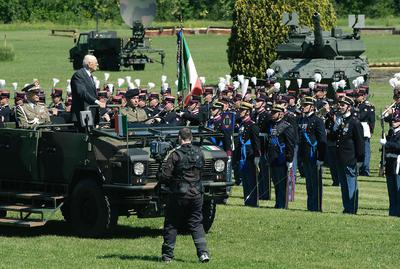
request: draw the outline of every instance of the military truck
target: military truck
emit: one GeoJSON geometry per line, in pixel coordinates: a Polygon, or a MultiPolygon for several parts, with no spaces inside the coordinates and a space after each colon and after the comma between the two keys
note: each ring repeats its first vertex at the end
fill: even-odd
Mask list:
{"type": "Polygon", "coordinates": [[[350,16],[349,25],[353,30],[353,34],[345,34],[340,28],[332,28],[330,32],[322,31],[320,23],[320,16],[317,12],[312,16],[314,27],[313,31],[305,27],[300,27],[297,13],[285,13],[283,17],[283,24],[289,26],[289,35],[286,41],[276,47],[276,51],[278,55],[278,59],[271,64],[270,68],[275,71],[275,77],[281,82],[287,80],[291,81],[291,88],[297,88],[297,79],[302,79],[302,83],[306,88],[308,83],[313,80],[315,74],[318,73],[323,77],[321,83],[329,85],[328,92],[331,96],[335,93],[331,82],[337,82],[341,80],[345,80],[349,88],[354,89],[352,81],[361,76],[364,77],[365,84],[368,85],[369,79],[369,68],[367,60],[362,55],[365,51],[365,46],[363,42],[360,38],[360,32],[364,25],[364,15],[350,16]]]}
{"type": "Polygon", "coordinates": [[[88,54],[94,55],[98,60],[100,70],[105,70],[118,71],[122,67],[128,68],[132,67],[135,70],[144,70],[146,63],[160,62],[164,67],[165,54],[164,50],[151,48],[150,39],[145,36],[145,25],[149,24],[153,21],[156,11],[156,0],[120,0],[120,9],[121,15],[124,21],[132,30],[132,36],[125,42],[122,38],[118,37],[115,31],[100,32],[97,25],[96,31],[92,31],[80,34],[78,39],[74,39],[75,46],[69,50],[69,59],[75,70],[81,68],[84,56],[88,54]],[[159,61],[149,56],[149,54],[157,54],[161,57],[159,61]]]}
{"type": "MultiPolygon", "coordinates": [[[[129,128],[126,136],[120,136],[114,129],[92,128],[85,133],[77,133],[71,124],[39,126],[32,130],[14,128],[14,124],[9,124],[4,128],[0,128],[0,161],[2,169],[0,176],[0,225],[31,227],[43,226],[59,210],[78,235],[93,237],[101,236],[111,231],[117,225],[118,217],[135,215],[140,218],[163,217],[168,189],[158,182],[156,175],[165,156],[169,149],[176,145],[179,127],[160,127],[154,126],[129,128]]],[[[227,187],[232,185],[227,179],[227,156],[225,152],[211,143],[208,139],[221,135],[203,127],[191,127],[194,138],[194,144],[200,145],[205,157],[205,164],[202,174],[202,181],[205,189],[203,211],[203,222],[206,232],[211,228],[216,212],[216,201],[228,198],[227,187]]]]}

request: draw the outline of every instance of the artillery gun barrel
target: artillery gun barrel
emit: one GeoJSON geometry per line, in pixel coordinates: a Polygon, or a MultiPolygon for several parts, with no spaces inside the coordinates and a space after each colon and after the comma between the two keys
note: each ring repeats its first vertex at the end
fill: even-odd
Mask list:
{"type": "Polygon", "coordinates": [[[314,40],[315,47],[320,48],[322,47],[324,43],[322,34],[322,30],[320,22],[321,21],[319,13],[314,13],[312,19],[313,19],[314,29],[314,34],[315,42],[314,40]]]}

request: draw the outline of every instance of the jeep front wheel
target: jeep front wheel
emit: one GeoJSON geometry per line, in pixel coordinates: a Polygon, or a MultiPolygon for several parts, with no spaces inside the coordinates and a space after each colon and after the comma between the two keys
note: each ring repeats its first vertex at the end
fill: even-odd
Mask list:
{"type": "Polygon", "coordinates": [[[108,197],[104,193],[101,187],[93,180],[83,180],[77,184],[72,193],[70,211],[71,209],[71,222],[74,229],[80,236],[89,237],[98,237],[103,235],[115,225],[115,220],[113,220],[113,214],[108,197]]]}
{"type": "Polygon", "coordinates": [[[202,211],[203,217],[203,226],[206,233],[209,231],[214,221],[215,216],[216,212],[216,202],[213,200],[205,200],[203,203],[202,211]]]}

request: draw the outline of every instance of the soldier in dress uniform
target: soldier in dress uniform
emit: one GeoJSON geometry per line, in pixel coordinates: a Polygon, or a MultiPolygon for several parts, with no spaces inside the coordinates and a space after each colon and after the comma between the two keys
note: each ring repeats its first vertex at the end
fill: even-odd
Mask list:
{"type": "Polygon", "coordinates": [[[10,92],[6,90],[0,90],[0,123],[9,122],[10,122],[11,118],[12,111],[10,108],[9,104],[10,92]]]}
{"type": "Polygon", "coordinates": [[[61,112],[65,111],[65,106],[63,102],[62,96],[63,90],[61,89],[53,89],[51,94],[52,102],[48,107],[49,110],[52,116],[56,116],[61,112]]]}
{"type": "Polygon", "coordinates": [[[187,107],[183,111],[179,113],[179,115],[182,121],[182,124],[186,126],[198,126],[203,124],[203,122],[201,122],[201,116],[199,108],[200,100],[201,102],[201,98],[202,97],[193,95],[190,100],[187,107]]]}
{"type": "Polygon", "coordinates": [[[283,105],[275,104],[271,110],[271,120],[267,126],[268,136],[268,142],[266,151],[267,153],[267,159],[269,162],[270,171],[275,190],[275,195],[276,199],[275,208],[287,208],[287,198],[286,191],[288,176],[288,169],[291,169],[293,165],[294,148],[295,142],[294,128],[282,118],[284,118],[285,109],[283,105]]]}
{"type": "Polygon", "coordinates": [[[121,109],[121,114],[126,115],[127,115],[128,121],[129,122],[143,122],[147,120],[148,118],[144,109],[138,107],[139,99],[139,89],[135,88],[136,89],[131,89],[126,92],[125,97],[127,101],[127,105],[125,108],[121,109]]]}
{"type": "Polygon", "coordinates": [[[386,137],[380,139],[380,144],[385,147],[385,173],[387,182],[387,186],[389,198],[389,216],[393,216],[400,217],[400,175],[399,177],[400,162],[400,110],[398,110],[393,113],[392,118],[391,127],[386,137]]]}
{"type": "Polygon", "coordinates": [[[229,158],[230,157],[232,156],[232,133],[222,128],[222,114],[223,105],[222,103],[217,101],[212,105],[211,110],[211,116],[209,121],[207,127],[224,134],[224,139],[218,138],[211,137],[211,142],[215,145],[223,148],[226,152],[229,158]]]}
{"type": "Polygon", "coordinates": [[[357,93],[357,97],[356,101],[357,105],[358,117],[363,127],[364,134],[365,158],[363,163],[359,171],[359,175],[364,176],[370,176],[370,160],[371,154],[370,143],[370,139],[373,133],[375,125],[375,108],[367,99],[368,94],[367,89],[360,88],[357,93]]]}
{"type": "Polygon", "coordinates": [[[267,131],[267,123],[271,120],[271,116],[269,112],[267,112],[265,108],[267,99],[265,95],[261,94],[254,100],[256,101],[255,108],[253,116],[254,116],[253,120],[257,123],[260,131],[260,146],[261,150],[260,163],[259,184],[259,200],[270,200],[271,182],[270,172],[268,166],[268,162],[266,156],[267,131]]]}
{"type": "Polygon", "coordinates": [[[336,101],[335,99],[335,104],[330,105],[329,111],[325,116],[325,126],[327,137],[327,142],[326,161],[328,166],[329,166],[331,178],[332,178],[332,186],[339,186],[339,180],[337,172],[336,147],[336,136],[333,130],[333,128],[335,124],[336,115],[338,114],[336,101]]]}
{"type": "Polygon", "coordinates": [[[322,211],[322,178],[321,167],[325,158],[325,153],[327,141],[324,123],[322,119],[315,114],[316,100],[312,97],[304,97],[301,103],[302,109],[302,116],[299,120],[299,130],[300,134],[299,138],[299,150],[298,155],[301,162],[306,181],[307,199],[307,209],[310,211],[322,211]]]}
{"type": "Polygon", "coordinates": [[[207,121],[210,119],[211,115],[211,110],[212,106],[214,89],[211,87],[208,87],[204,88],[203,98],[204,100],[203,104],[200,107],[200,112],[201,122],[202,122],[206,125],[207,125],[207,121]]]}
{"type": "Polygon", "coordinates": [[[149,104],[145,109],[146,112],[148,117],[151,118],[159,114],[162,110],[162,108],[159,103],[159,94],[155,93],[150,93],[148,98],[149,102],[149,104]]]}
{"type": "Polygon", "coordinates": [[[165,124],[173,126],[177,126],[181,125],[181,121],[180,118],[175,111],[175,106],[174,108],[176,98],[172,96],[165,96],[164,99],[164,108],[162,112],[160,114],[161,117],[163,117],[165,124]]]}
{"type": "Polygon", "coordinates": [[[242,102],[239,112],[240,120],[239,131],[236,142],[237,147],[234,147],[240,152],[239,169],[239,173],[241,177],[243,185],[244,203],[247,206],[258,207],[258,191],[257,193],[258,184],[257,180],[259,171],[259,165],[261,153],[261,148],[259,136],[259,129],[256,123],[251,120],[251,114],[253,107],[252,103],[242,102]]]}
{"type": "Polygon", "coordinates": [[[50,124],[51,122],[49,115],[48,109],[43,105],[39,103],[39,96],[40,90],[38,80],[36,82],[25,87],[22,91],[26,92],[27,102],[23,104],[18,106],[16,110],[16,117],[17,123],[19,128],[32,129],[39,125],[46,124],[50,124]]]}
{"type": "Polygon", "coordinates": [[[147,103],[146,105],[147,99],[147,94],[142,92],[143,91],[142,89],[140,95],[139,93],[139,98],[138,107],[146,111],[146,115],[147,113],[146,109],[147,107],[147,103]]]}
{"type": "Polygon", "coordinates": [[[361,165],[364,159],[364,151],[363,128],[358,118],[351,113],[352,109],[354,105],[354,101],[349,96],[344,96],[338,101],[339,107],[339,112],[335,119],[335,123],[333,127],[333,131],[336,137],[336,155],[338,176],[341,188],[343,205],[344,209],[343,213],[356,214],[358,209],[358,196],[357,173],[357,165],[361,165]]]}

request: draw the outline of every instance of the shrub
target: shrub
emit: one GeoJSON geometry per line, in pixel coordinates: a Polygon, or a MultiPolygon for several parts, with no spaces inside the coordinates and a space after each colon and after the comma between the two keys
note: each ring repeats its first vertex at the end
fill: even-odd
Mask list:
{"type": "Polygon", "coordinates": [[[0,46],[0,61],[13,61],[15,58],[15,54],[14,50],[12,46],[0,46]]]}

